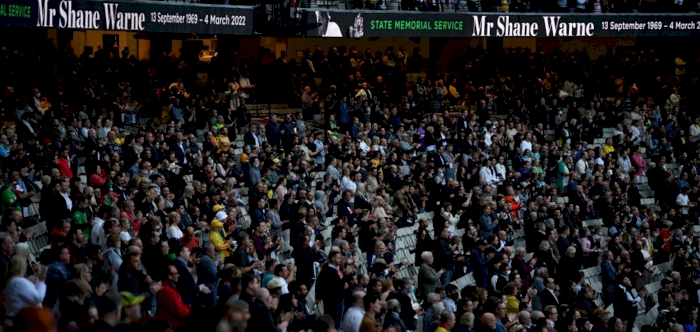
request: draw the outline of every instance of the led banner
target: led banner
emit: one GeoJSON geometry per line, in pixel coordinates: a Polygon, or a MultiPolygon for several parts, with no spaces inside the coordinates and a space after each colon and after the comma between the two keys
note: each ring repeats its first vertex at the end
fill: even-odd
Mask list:
{"type": "Polygon", "coordinates": [[[362,37],[544,37],[623,37],[646,36],[687,36],[700,34],[700,14],[657,14],[653,15],[639,14],[533,14],[431,13],[371,11],[354,12],[330,10],[310,11],[308,17],[309,23],[318,25],[318,29],[309,30],[308,36],[357,38],[362,37]]]}
{"type": "Polygon", "coordinates": [[[105,30],[118,31],[223,34],[252,35],[253,9],[248,7],[197,5],[168,2],[82,1],[60,0],[0,0],[0,25],[5,26],[34,27],[83,30],[105,30]]]}

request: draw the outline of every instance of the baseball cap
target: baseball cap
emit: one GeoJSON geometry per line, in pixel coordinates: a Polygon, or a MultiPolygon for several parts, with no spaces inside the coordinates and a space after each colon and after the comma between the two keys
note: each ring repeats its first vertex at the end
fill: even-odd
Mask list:
{"type": "Polygon", "coordinates": [[[122,306],[124,307],[128,307],[140,304],[141,303],[145,300],[145,297],[140,295],[134,295],[133,293],[124,291],[123,292],[119,292],[122,298],[122,306]]]}
{"type": "Polygon", "coordinates": [[[272,278],[267,284],[267,286],[268,290],[272,290],[277,289],[282,287],[282,285],[281,281],[277,278],[272,278]]]}
{"type": "Polygon", "coordinates": [[[211,227],[222,227],[223,225],[223,223],[217,219],[216,218],[211,221],[211,227]]]}
{"type": "Polygon", "coordinates": [[[215,214],[217,215],[215,215],[218,220],[221,221],[225,220],[228,216],[226,212],[224,211],[220,211],[215,214]]]}

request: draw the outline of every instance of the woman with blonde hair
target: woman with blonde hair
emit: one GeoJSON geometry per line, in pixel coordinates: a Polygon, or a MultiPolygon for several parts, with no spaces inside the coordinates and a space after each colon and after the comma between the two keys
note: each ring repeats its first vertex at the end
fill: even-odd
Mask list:
{"type": "Polygon", "coordinates": [[[460,326],[454,331],[457,332],[472,332],[472,331],[474,327],[474,323],[475,317],[473,313],[469,312],[466,312],[461,316],[459,324],[460,326]]]}
{"type": "Polygon", "coordinates": [[[387,213],[386,206],[386,202],[383,197],[376,196],[375,201],[373,215],[379,219],[377,220],[383,220],[389,217],[389,214],[387,213]]]}
{"type": "Polygon", "coordinates": [[[27,242],[20,242],[15,245],[15,256],[18,256],[23,257],[28,260],[30,254],[30,250],[29,246],[27,242]]]}
{"type": "Polygon", "coordinates": [[[183,198],[192,199],[194,195],[194,187],[190,185],[186,185],[183,191],[183,198]]]}
{"type": "Polygon", "coordinates": [[[223,191],[225,191],[227,193],[231,192],[233,190],[236,183],[236,178],[232,177],[230,177],[226,179],[224,184],[223,187],[223,191]]]}
{"type": "Polygon", "coordinates": [[[37,277],[25,278],[27,267],[27,262],[24,257],[16,255],[12,259],[12,276],[7,285],[5,291],[5,308],[7,317],[14,317],[21,309],[29,307],[40,307],[45,295],[47,287],[45,283],[47,267],[42,267],[42,269],[37,277]]]}

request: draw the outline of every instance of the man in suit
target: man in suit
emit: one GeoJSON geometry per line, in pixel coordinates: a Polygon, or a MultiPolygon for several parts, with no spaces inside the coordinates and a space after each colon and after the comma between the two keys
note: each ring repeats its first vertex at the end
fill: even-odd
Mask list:
{"type": "Polygon", "coordinates": [[[270,122],[268,123],[266,131],[267,139],[270,144],[274,146],[281,146],[282,141],[281,140],[281,135],[279,127],[277,125],[277,117],[274,113],[270,118],[270,122]]]}
{"type": "Polygon", "coordinates": [[[32,123],[33,122],[29,119],[34,116],[33,112],[26,112],[21,115],[20,123],[16,125],[17,131],[16,131],[19,141],[31,143],[31,142],[36,140],[38,136],[37,130],[32,123]]]}
{"type": "Polygon", "coordinates": [[[354,213],[354,209],[350,206],[351,192],[347,190],[343,192],[342,200],[338,202],[337,213],[339,218],[343,216],[347,217],[349,226],[355,225],[355,220],[356,214],[354,213]]]}
{"type": "Polygon", "coordinates": [[[557,307],[559,306],[559,301],[557,296],[555,292],[558,288],[553,278],[547,278],[544,291],[540,295],[542,305],[543,309],[550,305],[557,307]]]}
{"type": "Polygon", "coordinates": [[[635,298],[629,290],[633,288],[631,280],[626,275],[622,274],[617,277],[618,284],[614,291],[613,304],[613,308],[616,316],[620,318],[626,326],[626,331],[631,331],[634,326],[635,319],[638,312],[638,305],[646,295],[646,289],[642,288],[639,292],[638,296],[635,298]]]}
{"type": "Polygon", "coordinates": [[[433,293],[436,287],[440,286],[440,278],[444,271],[444,270],[437,271],[432,265],[434,260],[432,252],[426,251],[421,254],[423,262],[420,267],[419,271],[418,280],[419,290],[418,295],[421,299],[425,298],[429,294],[433,293]]]}
{"type": "Polygon", "coordinates": [[[183,139],[182,133],[176,133],[176,140],[172,149],[178,161],[179,166],[187,165],[188,163],[187,155],[189,152],[189,147],[186,140],[183,139]]]}
{"type": "Polygon", "coordinates": [[[255,124],[251,124],[249,128],[251,129],[244,135],[244,141],[245,145],[254,146],[261,146],[260,141],[257,135],[257,127],[255,124]]]}
{"type": "Polygon", "coordinates": [[[471,252],[471,262],[473,269],[473,275],[477,286],[485,289],[487,285],[488,273],[488,261],[485,256],[484,251],[486,244],[483,240],[476,241],[475,247],[471,252]]]}
{"type": "Polygon", "coordinates": [[[330,315],[334,320],[337,329],[340,327],[341,320],[343,312],[344,294],[344,286],[345,282],[340,278],[339,266],[341,266],[343,257],[340,252],[335,251],[330,254],[328,267],[324,268],[319,275],[316,285],[321,287],[320,292],[324,307],[324,312],[330,315]]]}
{"type": "Polygon", "coordinates": [[[449,229],[443,229],[440,235],[435,242],[435,247],[433,252],[435,260],[435,268],[444,269],[445,271],[440,277],[441,285],[445,286],[452,281],[452,274],[455,270],[454,252],[456,249],[456,244],[452,244],[449,240],[449,229]]]}
{"type": "Polygon", "coordinates": [[[188,269],[188,263],[190,260],[191,254],[189,248],[185,246],[182,246],[179,251],[178,257],[174,262],[174,264],[180,277],[176,285],[177,289],[181,295],[184,303],[188,305],[193,304],[197,296],[200,292],[204,294],[210,294],[211,292],[207,286],[203,284],[198,285],[196,284],[192,275],[188,269]]]}
{"type": "Polygon", "coordinates": [[[296,280],[305,285],[309,288],[313,285],[314,271],[313,263],[321,260],[323,251],[319,251],[322,245],[321,241],[319,239],[314,243],[310,243],[310,237],[304,236],[300,248],[293,251],[293,256],[296,262],[297,270],[296,280]]]}

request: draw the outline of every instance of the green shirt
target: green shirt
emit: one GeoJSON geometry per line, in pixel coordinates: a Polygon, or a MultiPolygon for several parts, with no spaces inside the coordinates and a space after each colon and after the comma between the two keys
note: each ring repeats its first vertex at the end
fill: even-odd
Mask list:
{"type": "Polygon", "coordinates": [[[5,216],[7,209],[14,209],[18,211],[22,211],[22,207],[18,204],[17,200],[17,196],[13,190],[13,185],[9,185],[2,193],[2,215],[5,216]]]}
{"type": "MultiPolygon", "coordinates": [[[[82,225],[87,224],[87,217],[86,213],[82,211],[77,210],[73,212],[72,216],[72,220],[74,224],[78,225],[82,225]]],[[[90,231],[89,227],[83,230],[84,238],[88,239],[90,235],[90,231]]]]}

